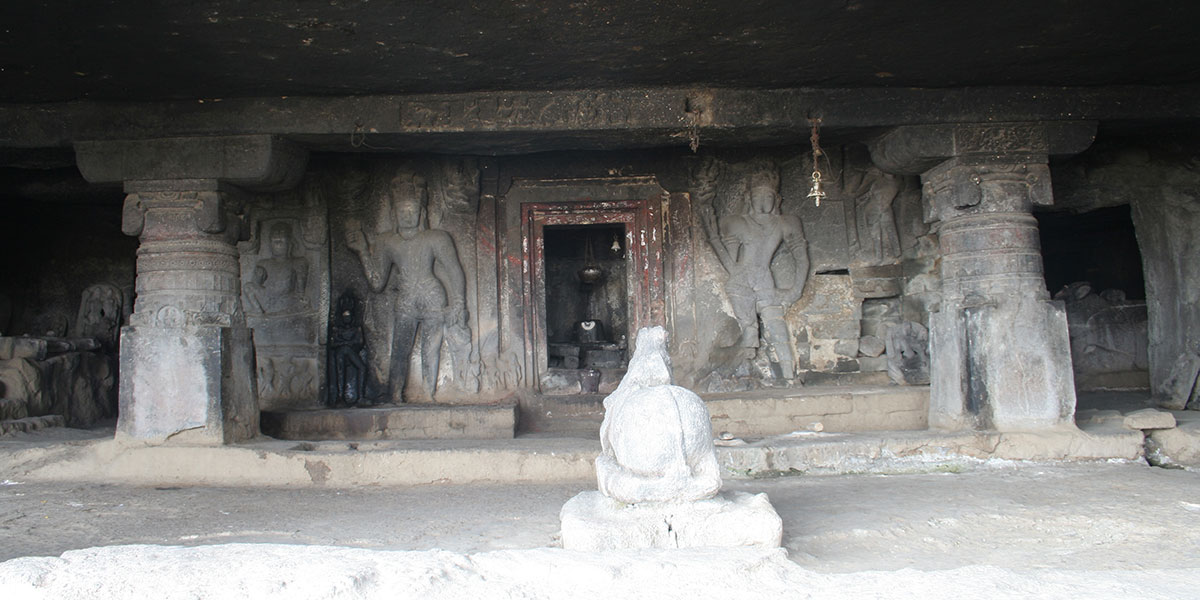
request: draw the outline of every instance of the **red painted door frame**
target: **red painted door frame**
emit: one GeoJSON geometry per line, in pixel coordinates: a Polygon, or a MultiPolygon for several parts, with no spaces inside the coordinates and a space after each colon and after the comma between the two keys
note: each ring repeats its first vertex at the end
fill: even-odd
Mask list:
{"type": "Polygon", "coordinates": [[[663,235],[661,217],[661,199],[656,197],[642,200],[594,201],[587,200],[549,203],[523,203],[521,207],[522,263],[525,291],[524,295],[527,363],[534,366],[534,385],[539,386],[541,377],[547,371],[547,359],[544,230],[546,226],[624,224],[627,268],[628,311],[631,334],[642,327],[654,324],[653,307],[663,305],[663,235]]]}

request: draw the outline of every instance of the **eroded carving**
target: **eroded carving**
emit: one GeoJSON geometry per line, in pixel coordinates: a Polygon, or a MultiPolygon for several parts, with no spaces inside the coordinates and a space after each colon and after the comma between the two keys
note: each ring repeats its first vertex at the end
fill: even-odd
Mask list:
{"type": "Polygon", "coordinates": [[[559,93],[530,94],[481,95],[468,99],[459,97],[451,99],[412,100],[402,103],[400,109],[401,126],[407,129],[434,131],[448,129],[499,129],[560,127],[581,128],[624,125],[630,119],[629,106],[614,95],[607,93],[559,93]]]}
{"type": "Polygon", "coordinates": [[[1064,301],[1071,344],[1072,366],[1076,373],[1101,373],[1140,370],[1148,370],[1148,319],[1146,303],[1142,301],[1128,301],[1121,290],[1111,289],[1097,294],[1089,282],[1074,282],[1055,295],[1054,299],[1064,301]]]}
{"type": "Polygon", "coordinates": [[[301,312],[311,309],[306,294],[309,271],[309,261],[302,256],[297,256],[294,248],[292,227],[286,222],[271,223],[268,236],[268,256],[259,260],[254,268],[251,278],[243,284],[247,310],[262,314],[277,315],[301,312]]]}
{"type": "Polygon", "coordinates": [[[899,385],[924,385],[930,383],[929,362],[929,339],[928,330],[919,323],[907,321],[889,328],[885,342],[889,378],[899,385]]]}
{"type": "MultiPolygon", "coordinates": [[[[389,399],[394,402],[403,402],[411,353],[416,349],[421,359],[421,389],[431,399],[436,394],[441,351],[447,328],[451,328],[450,343],[460,346],[465,336],[469,346],[470,335],[462,336],[462,329],[468,331],[464,273],[452,237],[444,230],[429,228],[427,224],[428,187],[424,179],[418,176],[401,173],[390,180],[387,192],[394,230],[371,233],[364,232],[360,223],[348,220],[346,244],[358,257],[371,290],[378,294],[387,289],[393,296],[393,325],[388,386],[389,399]]],[[[451,353],[462,353],[461,349],[452,348],[451,353]]]]}
{"type": "Polygon", "coordinates": [[[254,331],[255,358],[259,375],[259,401],[263,411],[288,407],[311,408],[325,403],[320,391],[325,382],[327,321],[329,314],[327,279],[321,276],[328,267],[328,242],[323,181],[318,174],[308,178],[301,189],[270,197],[260,197],[254,211],[253,234],[248,242],[239,244],[241,292],[247,323],[254,331]]]}
{"type": "Polygon", "coordinates": [[[856,221],[857,263],[866,266],[876,266],[896,263],[899,259],[901,248],[892,205],[902,186],[902,181],[898,176],[884,172],[872,164],[856,173],[847,168],[846,196],[853,198],[856,221]]]}
{"type": "Polygon", "coordinates": [[[746,183],[749,201],[745,213],[718,216],[715,209],[716,182],[720,175],[720,163],[710,160],[705,162],[697,176],[700,222],[709,243],[728,276],[725,290],[741,329],[739,345],[747,349],[759,348],[764,341],[771,362],[778,366],[782,379],[795,378],[795,359],[784,313],[802,296],[809,268],[807,244],[800,221],[796,216],[781,214],[778,170],[774,165],[763,163],[754,165],[746,183]]]}

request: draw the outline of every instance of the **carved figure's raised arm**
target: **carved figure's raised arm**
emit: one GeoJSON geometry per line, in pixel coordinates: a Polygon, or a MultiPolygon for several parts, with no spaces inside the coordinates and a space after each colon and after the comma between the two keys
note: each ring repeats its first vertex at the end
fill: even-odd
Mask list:
{"type": "Polygon", "coordinates": [[[735,262],[728,248],[721,238],[715,207],[716,186],[720,173],[720,164],[711,157],[706,157],[701,164],[695,175],[698,219],[706,238],[716,254],[719,261],[728,272],[733,268],[735,262]]]}
{"type": "Polygon", "coordinates": [[[384,265],[379,264],[376,254],[372,249],[369,239],[357,223],[349,222],[347,230],[346,245],[358,256],[370,288],[374,293],[382,292],[386,285],[392,264],[390,256],[384,251],[384,265]]]}
{"type": "Polygon", "coordinates": [[[730,252],[727,240],[721,236],[717,219],[711,206],[701,206],[699,217],[707,241],[713,249],[722,267],[727,271],[731,271],[735,264],[734,254],[730,252]]]}

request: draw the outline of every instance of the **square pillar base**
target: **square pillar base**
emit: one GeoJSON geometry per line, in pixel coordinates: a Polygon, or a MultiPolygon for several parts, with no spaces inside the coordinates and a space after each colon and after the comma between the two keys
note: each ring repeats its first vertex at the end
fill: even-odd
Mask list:
{"type": "Polygon", "coordinates": [[[1025,297],[970,307],[946,307],[943,311],[931,314],[931,372],[930,427],[940,429],[990,429],[1002,431],[1017,431],[1050,428],[1073,424],[1076,401],[1065,312],[1060,302],[1025,297]]]}
{"type": "Polygon", "coordinates": [[[180,442],[217,445],[235,443],[253,438],[259,434],[259,414],[256,390],[252,334],[250,329],[213,326],[167,327],[132,326],[123,328],[121,334],[119,415],[117,434],[152,443],[180,442]]]}

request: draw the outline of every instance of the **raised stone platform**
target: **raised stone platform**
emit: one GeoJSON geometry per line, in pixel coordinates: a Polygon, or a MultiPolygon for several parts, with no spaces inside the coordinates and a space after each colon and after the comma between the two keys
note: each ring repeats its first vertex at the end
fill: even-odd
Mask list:
{"type": "Polygon", "coordinates": [[[272,437],[288,440],[411,440],[434,439],[510,439],[514,437],[517,419],[517,408],[515,404],[469,405],[424,404],[406,404],[381,407],[282,411],[263,411],[261,418],[262,433],[272,437]]]}
{"type": "Polygon", "coordinates": [[[925,386],[810,386],[781,390],[762,390],[702,395],[711,414],[714,434],[727,433],[735,437],[765,437],[801,431],[845,432],[922,430],[927,428],[928,418],[929,388],[925,386]]]}
{"type": "MultiPolygon", "coordinates": [[[[423,485],[434,483],[535,482],[576,481],[595,486],[594,461],[601,448],[597,438],[530,436],[499,440],[406,440],[298,442],[268,439],[235,446],[146,445],[132,441],[113,440],[110,432],[86,432],[90,439],[81,439],[78,430],[56,428],[39,432],[0,436],[0,478],[19,481],[120,482],[142,485],[295,486],[423,485]]],[[[1143,460],[1144,432],[1126,429],[1119,421],[1034,433],[904,431],[896,432],[815,433],[781,436],[746,442],[731,440],[716,449],[723,479],[756,478],[793,474],[897,473],[969,469],[989,459],[1047,461],[1143,460]]]]}
{"type": "Polygon", "coordinates": [[[779,548],[782,536],[782,521],[765,494],[727,493],[708,499],[690,502],[624,504],[597,491],[587,491],[576,495],[563,506],[560,514],[563,549],[590,552],[637,548],[739,547],[750,546],[765,548],[779,548]]]}
{"type": "MultiPolygon", "coordinates": [[[[925,386],[868,385],[844,386],[830,385],[711,394],[702,394],[711,416],[714,434],[728,433],[735,437],[762,437],[814,430],[833,432],[921,430],[927,428],[929,388],[925,386]]],[[[534,395],[520,399],[520,431],[525,432],[553,432],[597,436],[604,413],[603,404],[604,394],[579,394],[570,396],[534,395]]]]}

